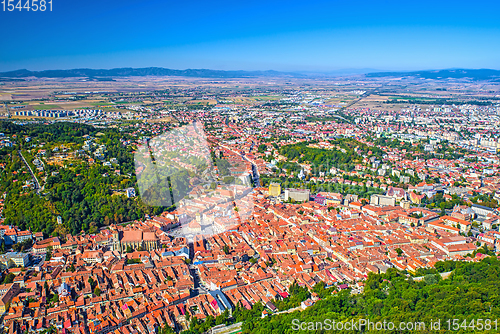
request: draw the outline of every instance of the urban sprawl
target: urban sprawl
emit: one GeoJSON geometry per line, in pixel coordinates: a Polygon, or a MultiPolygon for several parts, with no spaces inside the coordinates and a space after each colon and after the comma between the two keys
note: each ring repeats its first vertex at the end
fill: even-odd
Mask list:
{"type": "Polygon", "coordinates": [[[1,109],[0,211],[1,262],[0,308],[2,327],[9,333],[155,333],[180,332],[198,326],[209,333],[228,333],[241,331],[242,322],[227,321],[239,313],[260,307],[259,318],[309,308],[319,301],[318,283],[337,294],[347,289],[352,294],[363,294],[367,276],[394,268],[419,281],[425,271],[444,261],[478,262],[500,252],[500,157],[500,90],[496,84],[478,84],[464,80],[426,83],[424,79],[346,79],[313,81],[294,79],[134,79],[110,82],[48,81],[3,82],[0,88],[1,109]],[[182,200],[159,207],[150,207],[135,178],[143,168],[133,162],[140,146],[176,129],[199,123],[208,144],[210,167],[199,155],[203,148],[193,146],[191,132],[160,145],[150,145],[154,155],[170,162],[181,173],[172,194],[183,184],[182,200]],[[96,212],[82,204],[80,211],[69,216],[62,208],[89,202],[93,191],[108,198],[106,204],[95,197],[96,212]],[[23,201],[45,209],[44,217],[22,213],[15,205],[23,201]],[[287,303],[299,287],[312,292],[294,304],[287,303]],[[79,135],[74,139],[64,126],[77,127],[79,135]],[[205,183],[208,173],[201,174],[200,165],[210,170],[210,181],[205,183]],[[94,177],[103,187],[90,188],[94,177]],[[63,188],[71,182],[81,188],[63,188]],[[46,130],[61,127],[59,133],[46,130]],[[172,155],[182,151],[182,159],[172,155]]]}

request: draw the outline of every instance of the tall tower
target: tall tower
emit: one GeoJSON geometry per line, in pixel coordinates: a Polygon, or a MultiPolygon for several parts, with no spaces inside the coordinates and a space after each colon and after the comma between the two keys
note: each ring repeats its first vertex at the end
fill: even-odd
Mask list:
{"type": "Polygon", "coordinates": [[[114,230],[112,235],[113,237],[113,250],[122,252],[121,248],[120,241],[120,234],[118,230],[114,230]]]}

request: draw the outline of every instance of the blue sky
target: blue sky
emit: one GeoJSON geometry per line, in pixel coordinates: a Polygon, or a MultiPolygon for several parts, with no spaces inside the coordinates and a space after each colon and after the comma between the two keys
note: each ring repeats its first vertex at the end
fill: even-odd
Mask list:
{"type": "Polygon", "coordinates": [[[500,1],[471,1],[383,1],[235,1],[85,0],[53,0],[53,12],[4,12],[0,6],[0,28],[2,32],[0,47],[0,71],[25,68],[32,70],[82,68],[148,67],[155,66],[179,69],[192,68],[300,71],[325,71],[354,68],[368,68],[384,70],[406,70],[452,68],[489,68],[500,69],[500,1]]]}

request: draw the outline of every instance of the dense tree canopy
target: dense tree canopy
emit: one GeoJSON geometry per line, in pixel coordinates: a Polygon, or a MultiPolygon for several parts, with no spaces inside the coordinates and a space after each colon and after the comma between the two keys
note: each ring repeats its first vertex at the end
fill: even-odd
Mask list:
{"type": "MultiPolygon", "coordinates": [[[[434,333],[439,331],[430,330],[429,325],[431,321],[441,320],[441,329],[448,333],[448,320],[459,319],[461,326],[466,319],[467,328],[462,326],[453,332],[459,333],[498,332],[493,326],[490,331],[474,330],[470,325],[472,320],[483,319],[495,320],[500,318],[500,261],[493,256],[478,263],[450,262],[440,262],[438,266],[442,270],[455,269],[450,278],[443,280],[440,275],[429,273],[420,281],[416,281],[399,271],[390,268],[385,274],[370,274],[367,280],[364,293],[352,296],[347,290],[327,296],[305,311],[277,315],[262,319],[247,320],[243,326],[244,332],[257,334],[306,332],[293,330],[293,322],[295,318],[302,322],[322,322],[326,319],[341,321],[368,319],[373,322],[391,321],[397,324],[401,322],[425,323],[427,328],[414,333],[434,333]]],[[[324,329],[311,332],[320,333],[328,333],[324,329]]],[[[386,333],[403,333],[397,329],[386,333]]],[[[335,331],[341,333],[351,333],[354,331],[335,331]]],[[[367,329],[364,333],[376,333],[367,329]]]]}
{"type": "Polygon", "coordinates": [[[363,156],[373,155],[378,157],[382,157],[383,151],[376,147],[371,147],[354,139],[342,138],[330,142],[330,144],[335,146],[337,149],[326,149],[311,147],[310,146],[317,143],[314,141],[297,143],[297,144],[286,145],[280,148],[280,154],[286,157],[290,161],[297,160],[298,163],[308,162],[316,166],[333,167],[346,164],[351,165],[360,161],[363,156]]]}
{"type": "Polygon", "coordinates": [[[63,235],[67,233],[76,234],[82,231],[96,232],[99,227],[141,218],[146,214],[158,214],[165,208],[146,206],[139,198],[127,198],[124,193],[124,189],[136,186],[134,161],[131,146],[124,145],[122,141],[130,137],[114,128],[98,129],[87,125],[68,123],[57,123],[49,125],[31,124],[21,126],[8,122],[0,122],[0,131],[18,140],[14,147],[2,149],[0,157],[0,194],[5,194],[4,223],[18,226],[22,229],[30,229],[34,232],[63,235]],[[93,152],[76,154],[74,159],[58,164],[51,164],[45,159],[43,172],[35,170],[34,162],[42,146],[50,156],[53,148],[63,144],[73,152],[80,151],[84,141],[92,136],[97,146],[104,145],[106,150],[106,160],[116,158],[117,164],[111,168],[99,162],[90,162],[84,156],[93,152]],[[40,193],[25,185],[33,180],[21,157],[23,155],[37,176],[43,189],[40,193]],[[57,216],[61,216],[63,224],[57,225],[57,216]],[[119,169],[120,173],[115,173],[113,169],[119,169]],[[29,137],[29,141],[24,140],[29,137]]]}

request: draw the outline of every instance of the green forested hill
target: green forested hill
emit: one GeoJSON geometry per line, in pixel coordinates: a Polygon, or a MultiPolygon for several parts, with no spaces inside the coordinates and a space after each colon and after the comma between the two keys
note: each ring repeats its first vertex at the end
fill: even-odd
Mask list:
{"type": "Polygon", "coordinates": [[[83,231],[95,232],[99,227],[140,218],[147,214],[161,213],[161,208],[148,207],[137,198],[127,198],[122,190],[129,187],[135,187],[136,182],[135,178],[132,146],[123,144],[123,140],[130,139],[128,134],[115,129],[96,128],[86,125],[69,123],[17,125],[9,122],[0,122],[0,131],[16,145],[0,150],[0,195],[5,195],[5,204],[3,215],[6,224],[18,225],[21,229],[30,229],[34,232],[42,231],[48,234],[76,234],[83,231]],[[105,161],[116,158],[117,163],[110,167],[103,166],[102,162],[89,163],[88,158],[93,157],[94,148],[89,151],[82,151],[82,144],[91,137],[97,146],[105,145],[105,161]],[[71,153],[79,152],[71,159],[61,160],[59,164],[48,163],[48,158],[54,155],[53,149],[62,145],[68,148],[71,153]],[[32,167],[43,188],[39,195],[34,189],[26,186],[26,182],[32,179],[18,152],[20,151],[32,167]],[[36,157],[44,163],[44,171],[36,171],[33,161],[36,157]],[[56,216],[62,216],[62,225],[57,225],[56,216]],[[47,152],[43,157],[38,154],[42,149],[47,152]]]}
{"type": "Polygon", "coordinates": [[[316,141],[303,142],[295,144],[285,145],[280,148],[279,153],[284,156],[290,161],[297,159],[298,163],[308,162],[316,165],[317,166],[328,166],[332,167],[342,165],[340,164],[353,167],[354,163],[359,163],[362,159],[362,155],[367,155],[370,151],[370,155],[379,156],[383,154],[382,150],[375,146],[371,147],[354,139],[347,138],[337,139],[329,142],[336,147],[338,148],[332,150],[310,147],[308,146],[311,144],[316,144],[316,141]]]}
{"type": "Polygon", "coordinates": [[[368,319],[373,322],[393,322],[397,329],[382,331],[387,333],[500,333],[500,261],[493,256],[478,263],[469,263],[459,262],[455,263],[456,268],[450,278],[444,280],[438,275],[427,275],[422,281],[416,282],[398,270],[391,269],[385,274],[371,274],[366,282],[364,294],[352,295],[346,290],[319,301],[313,306],[302,312],[278,315],[262,319],[255,319],[245,322],[243,328],[245,333],[261,334],[276,333],[377,333],[381,331],[365,329],[332,331],[324,330],[297,330],[300,323],[305,323],[302,328],[309,329],[309,322],[322,322],[326,319],[345,321],[368,319]],[[402,331],[397,328],[400,322],[425,323],[425,330],[411,331],[402,331]],[[430,323],[440,319],[440,330],[430,329],[430,323]],[[458,319],[454,327],[452,319],[458,319]],[[448,320],[450,320],[450,329],[448,329],[448,320]]]}
{"type": "Polygon", "coordinates": [[[45,196],[40,196],[33,192],[26,193],[10,192],[7,197],[4,211],[5,223],[16,225],[23,229],[31,228],[33,232],[40,231],[50,234],[55,230],[61,234],[66,233],[77,234],[83,230],[95,233],[98,227],[108,225],[112,223],[119,223],[143,217],[145,213],[151,214],[156,211],[152,208],[144,206],[141,201],[136,198],[127,198],[123,195],[113,195],[113,189],[122,189],[134,185],[130,178],[118,177],[114,175],[104,176],[102,175],[110,170],[100,166],[90,166],[83,164],[70,169],[63,169],[55,176],[48,177],[45,186],[45,196]],[[59,214],[62,218],[63,226],[56,226],[56,218],[59,214]]]}

